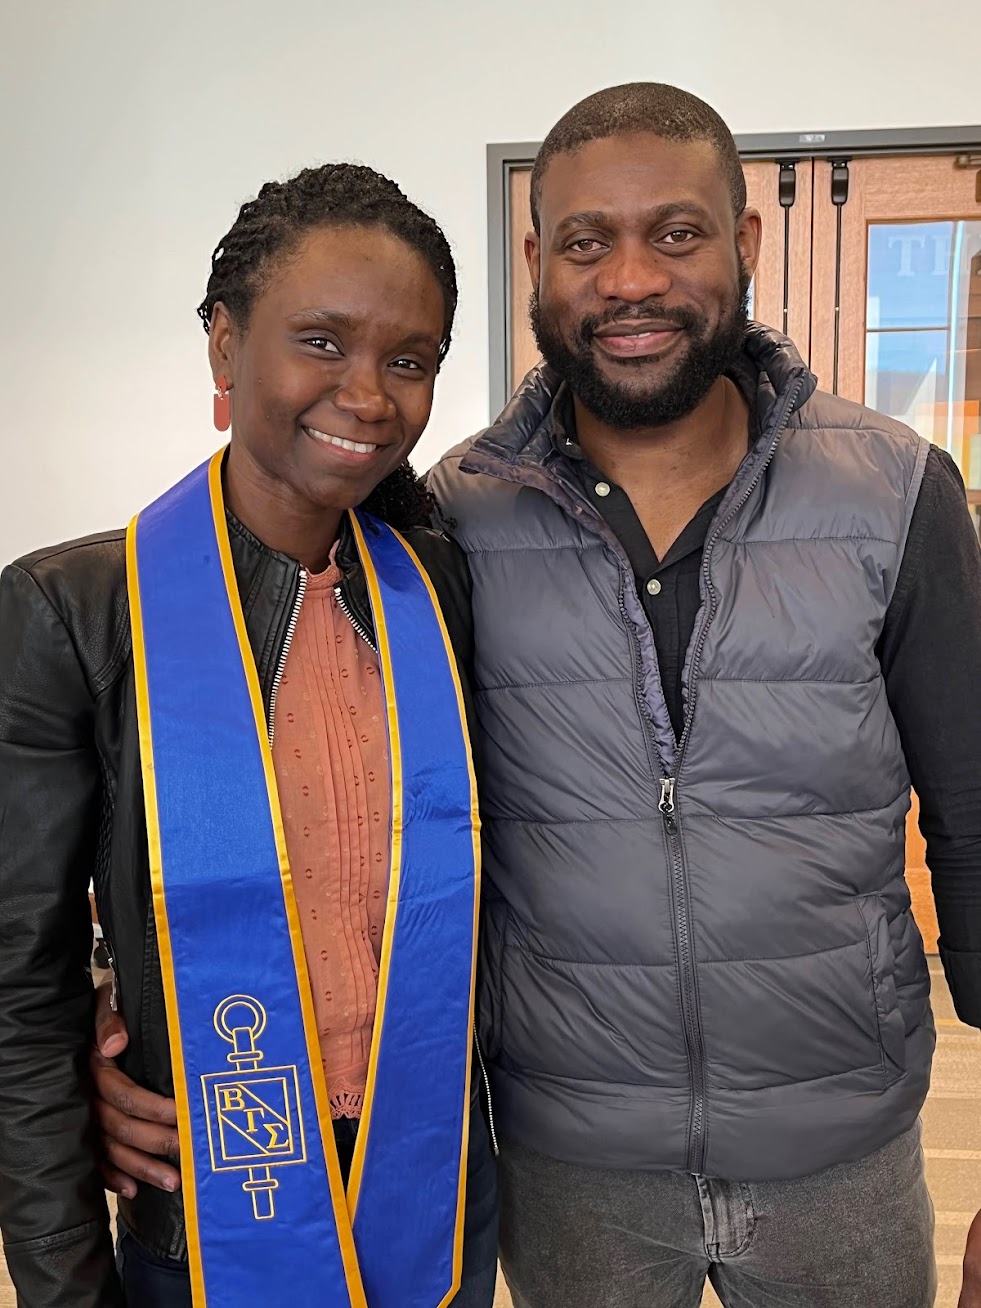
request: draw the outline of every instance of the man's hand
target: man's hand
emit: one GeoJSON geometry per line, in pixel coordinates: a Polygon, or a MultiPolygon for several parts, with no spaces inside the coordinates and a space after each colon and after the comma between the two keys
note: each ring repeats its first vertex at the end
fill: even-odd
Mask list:
{"type": "Polygon", "coordinates": [[[90,1057],[90,1068],[95,1087],[94,1111],[101,1138],[102,1154],[100,1165],[106,1188],[127,1198],[135,1197],[138,1180],[172,1193],[181,1187],[180,1171],[153,1155],[179,1156],[176,1102],[141,1088],[116,1067],[114,1060],[128,1045],[128,1034],[122,1018],[111,1006],[111,983],[107,981],[98,987],[96,993],[96,1042],[90,1057]]]}
{"type": "Polygon", "coordinates": [[[962,1289],[957,1308],[981,1308],[981,1212],[975,1218],[968,1234],[965,1255],[962,1289]]]}

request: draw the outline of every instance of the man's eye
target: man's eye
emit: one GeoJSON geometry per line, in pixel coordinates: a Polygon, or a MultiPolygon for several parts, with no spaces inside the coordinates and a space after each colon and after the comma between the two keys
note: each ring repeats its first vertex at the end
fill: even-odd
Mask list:
{"type": "Polygon", "coordinates": [[[580,238],[570,244],[569,248],[577,252],[586,253],[591,253],[598,249],[602,248],[601,242],[595,238],[580,238]]]}
{"type": "Polygon", "coordinates": [[[328,352],[339,354],[340,351],[336,343],[328,338],[318,337],[313,338],[307,338],[305,343],[328,352]]]}
{"type": "Polygon", "coordinates": [[[665,243],[676,244],[686,243],[694,238],[694,233],[685,229],[680,229],[667,234],[662,239],[665,243]]]}
{"type": "Polygon", "coordinates": [[[423,371],[422,366],[417,361],[406,358],[399,358],[392,361],[392,366],[401,369],[420,372],[423,371]]]}

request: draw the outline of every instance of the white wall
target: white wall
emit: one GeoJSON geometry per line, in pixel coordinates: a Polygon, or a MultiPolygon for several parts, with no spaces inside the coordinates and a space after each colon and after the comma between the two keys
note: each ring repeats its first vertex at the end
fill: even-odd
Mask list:
{"type": "Polygon", "coordinates": [[[675,81],[714,102],[736,132],[959,124],[980,121],[976,0],[815,0],[791,5],[761,0],[615,4],[612,0],[343,0],[0,0],[0,562],[43,543],[118,524],[218,444],[210,423],[210,384],[203,333],[195,316],[215,243],[260,182],[326,158],[360,159],[392,175],[443,223],[458,254],[463,296],[453,352],[441,378],[434,418],[418,454],[419,467],[487,420],[486,223],[485,146],[490,142],[540,139],[565,108],[600,86],[637,78],[675,81]]]}

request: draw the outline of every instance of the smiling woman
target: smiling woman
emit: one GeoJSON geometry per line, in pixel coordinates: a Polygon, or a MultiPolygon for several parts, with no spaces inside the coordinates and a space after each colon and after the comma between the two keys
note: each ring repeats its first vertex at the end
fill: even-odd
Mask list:
{"type": "Polygon", "coordinates": [[[305,170],[286,183],[266,183],[255,200],[243,205],[236,222],[215,250],[207,294],[198,311],[209,333],[212,372],[230,393],[235,426],[226,489],[234,509],[243,480],[259,495],[277,485],[301,520],[314,518],[310,544],[321,552],[338,512],[375,495],[370,504],[396,526],[419,526],[429,515],[405,462],[429,419],[436,373],[449,348],[457,300],[455,269],[447,241],[435,223],[403,197],[399,187],[370,169],[350,164],[305,170]],[[307,463],[309,438],[337,449],[336,462],[307,463]],[[340,462],[344,446],[359,462],[340,462]]]}
{"type": "Polygon", "coordinates": [[[474,958],[479,879],[475,784],[469,746],[470,580],[464,556],[429,527],[430,501],[407,462],[430,416],[435,381],[450,340],[458,290],[444,233],[390,181],[365,167],[327,165],[263,187],[218,245],[200,315],[208,333],[218,429],[232,431],[229,445],[117,532],[40,551],[6,569],[0,582],[0,804],[4,817],[3,918],[19,948],[3,951],[0,980],[9,996],[0,1042],[0,1139],[18,1139],[18,1150],[0,1155],[0,1219],[20,1299],[183,1308],[279,1301],[288,1277],[292,1302],[392,1308],[407,1301],[490,1308],[496,1272],[495,1170],[471,1072],[474,958]],[[95,1154],[83,1066],[90,1037],[88,880],[92,878],[121,1011],[104,1024],[93,1066],[105,1157],[95,1154]],[[100,1168],[120,1197],[119,1273],[113,1259],[100,1168]]]}

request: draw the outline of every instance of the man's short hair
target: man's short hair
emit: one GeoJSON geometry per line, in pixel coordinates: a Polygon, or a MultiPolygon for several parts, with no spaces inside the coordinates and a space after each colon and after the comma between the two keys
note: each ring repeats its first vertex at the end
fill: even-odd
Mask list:
{"type": "Polygon", "coordinates": [[[582,100],[567,112],[549,132],[535,159],[531,184],[531,214],[535,231],[540,233],[540,206],[543,178],[549,162],[556,156],[573,153],[589,141],[646,132],[668,140],[686,142],[707,141],[714,147],[726,177],[735,216],[740,216],[747,204],[746,183],[737,148],[731,132],[719,114],[706,103],[688,92],[666,84],[637,82],[604,89],[582,100]]]}

